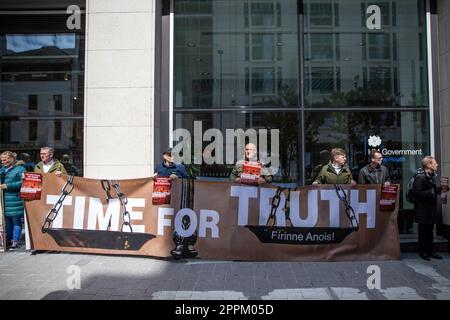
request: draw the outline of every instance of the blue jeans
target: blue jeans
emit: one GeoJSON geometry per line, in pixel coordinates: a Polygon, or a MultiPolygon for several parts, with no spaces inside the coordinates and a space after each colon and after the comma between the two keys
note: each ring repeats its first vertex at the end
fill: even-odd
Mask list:
{"type": "Polygon", "coordinates": [[[22,216],[5,216],[6,220],[5,222],[6,240],[8,244],[11,240],[15,241],[19,241],[21,236],[22,228],[22,216]]]}

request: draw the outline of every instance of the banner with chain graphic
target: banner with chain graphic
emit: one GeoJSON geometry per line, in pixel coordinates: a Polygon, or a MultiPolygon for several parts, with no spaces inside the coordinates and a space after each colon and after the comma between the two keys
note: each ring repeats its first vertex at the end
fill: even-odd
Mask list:
{"type": "Polygon", "coordinates": [[[33,250],[44,250],[171,257],[174,252],[195,252],[194,256],[204,259],[314,261],[339,260],[380,260],[401,258],[397,223],[398,197],[393,211],[379,211],[380,193],[380,185],[359,185],[355,187],[326,185],[301,187],[294,189],[278,188],[272,185],[251,186],[226,182],[195,181],[187,193],[179,179],[172,184],[170,204],[154,205],[152,200],[154,181],[149,178],[126,180],[100,180],[44,174],[41,200],[25,201],[33,250]],[[173,250],[183,244],[183,239],[190,239],[185,249],[173,250]]]}

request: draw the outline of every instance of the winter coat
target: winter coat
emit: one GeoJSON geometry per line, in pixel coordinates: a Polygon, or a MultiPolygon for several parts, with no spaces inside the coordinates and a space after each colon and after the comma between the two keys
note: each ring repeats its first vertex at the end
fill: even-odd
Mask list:
{"type": "MultiPolygon", "coordinates": [[[[63,164],[59,161],[55,159],[53,159],[53,164],[48,172],[48,173],[52,173],[57,171],[61,171],[62,173],[67,175],[67,172],[63,164]]],[[[40,161],[36,166],[34,169],[34,172],[37,173],[44,173],[43,166],[43,161],[40,161]]]]}
{"type": "Polygon", "coordinates": [[[4,167],[1,167],[0,172],[0,176],[1,184],[6,184],[7,188],[3,190],[4,202],[4,211],[6,216],[22,216],[24,212],[24,205],[23,201],[20,197],[20,191],[22,183],[22,173],[26,172],[26,169],[20,165],[16,165],[9,170],[4,167]]]}
{"type": "Polygon", "coordinates": [[[359,184],[383,184],[386,182],[390,182],[390,178],[388,170],[385,166],[381,165],[378,166],[374,168],[369,164],[361,169],[359,172],[358,181],[359,184]]]}
{"type": "Polygon", "coordinates": [[[156,167],[155,172],[156,172],[158,177],[170,177],[170,175],[174,174],[179,178],[188,178],[188,174],[183,164],[177,164],[173,163],[168,166],[166,166],[164,162],[162,162],[156,167]]]}
{"type": "Polygon", "coordinates": [[[438,222],[442,213],[441,187],[439,177],[435,174],[431,175],[424,171],[416,175],[413,186],[413,192],[415,200],[414,204],[415,220],[417,223],[424,224],[434,224],[438,222]]]}
{"type": "Polygon", "coordinates": [[[315,181],[320,184],[350,184],[352,181],[352,175],[351,171],[347,166],[343,166],[338,175],[332,165],[331,160],[327,165],[323,166],[318,176],[315,181]]]}
{"type": "MultiPolygon", "coordinates": [[[[244,161],[242,158],[241,160],[237,161],[229,177],[230,181],[234,181],[237,179],[235,178],[240,178],[243,171],[243,167],[245,161],[249,160],[247,159],[244,161]]],[[[256,161],[262,166],[261,171],[261,178],[263,178],[266,182],[267,183],[271,183],[273,178],[269,170],[264,164],[259,161],[256,161]]]]}

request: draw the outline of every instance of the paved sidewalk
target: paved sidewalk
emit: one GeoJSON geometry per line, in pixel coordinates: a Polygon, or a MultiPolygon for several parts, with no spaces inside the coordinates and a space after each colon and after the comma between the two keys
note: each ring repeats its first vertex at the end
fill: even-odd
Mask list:
{"type": "Polygon", "coordinates": [[[138,299],[162,299],[166,300],[183,299],[271,300],[302,299],[450,299],[450,254],[444,253],[444,260],[423,261],[414,254],[404,254],[401,261],[335,262],[267,262],[207,261],[198,259],[180,261],[156,259],[145,257],[127,257],[43,252],[33,256],[28,252],[18,252],[0,253],[0,299],[138,299]],[[367,286],[367,280],[370,275],[367,270],[370,265],[379,266],[381,273],[381,288],[369,290],[367,286]]]}

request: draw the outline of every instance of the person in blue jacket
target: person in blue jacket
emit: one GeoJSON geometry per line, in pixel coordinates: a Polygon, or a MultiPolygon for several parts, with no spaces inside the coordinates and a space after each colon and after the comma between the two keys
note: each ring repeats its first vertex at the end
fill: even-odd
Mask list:
{"type": "Polygon", "coordinates": [[[10,151],[5,151],[0,155],[2,167],[0,169],[0,187],[3,191],[4,201],[5,227],[7,244],[10,250],[14,250],[20,247],[19,242],[22,230],[22,220],[24,212],[24,205],[23,201],[20,197],[20,191],[22,183],[22,174],[26,172],[25,167],[18,165],[16,160],[17,154],[10,151]]]}
{"type": "Polygon", "coordinates": [[[174,164],[174,158],[172,152],[172,147],[163,152],[163,161],[156,168],[154,177],[169,177],[173,180],[180,178],[188,178],[188,174],[183,164],[174,164]]]}

